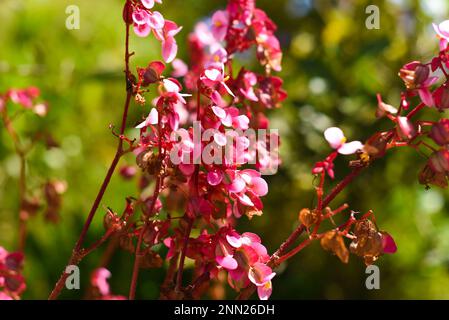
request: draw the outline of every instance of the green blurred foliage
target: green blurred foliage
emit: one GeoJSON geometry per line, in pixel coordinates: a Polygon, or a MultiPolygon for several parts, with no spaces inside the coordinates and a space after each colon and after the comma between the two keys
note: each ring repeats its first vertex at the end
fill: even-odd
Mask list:
{"type": "MultiPolygon", "coordinates": [[[[121,15],[123,1],[51,0],[3,0],[0,12],[1,27],[0,38],[0,92],[12,87],[38,86],[51,107],[49,115],[42,119],[29,114],[15,123],[20,132],[50,132],[61,147],[49,150],[39,146],[30,156],[28,170],[31,186],[39,186],[47,178],[62,178],[69,183],[59,225],[47,224],[40,215],[30,220],[25,272],[28,286],[24,299],[45,299],[66,263],[115,150],[115,139],[108,128],[109,124],[119,124],[124,99],[123,76],[124,28],[121,15]],[[66,7],[73,4],[78,5],[81,13],[81,30],[66,30],[66,7]]],[[[333,124],[342,127],[350,139],[365,139],[373,132],[389,125],[386,120],[375,120],[376,92],[382,93],[386,102],[397,103],[403,86],[396,72],[404,63],[417,59],[428,60],[439,48],[429,23],[449,17],[447,1],[375,1],[380,9],[380,29],[368,30],[365,26],[365,8],[372,2],[361,0],[275,0],[259,0],[257,5],[266,10],[279,27],[278,33],[285,53],[282,73],[289,98],[281,109],[271,111],[272,127],[281,129],[283,165],[277,175],[268,177],[271,192],[265,199],[264,215],[249,222],[242,219],[239,230],[259,233],[270,251],[275,250],[296,225],[299,210],[314,204],[312,165],[330,151],[322,136],[323,130],[333,124]]],[[[383,257],[378,261],[381,271],[381,289],[369,291],[365,287],[365,267],[361,260],[352,255],[347,266],[314,243],[280,269],[274,283],[273,298],[449,298],[449,221],[446,191],[432,189],[427,191],[417,183],[417,174],[426,159],[408,150],[393,151],[364,173],[334,202],[336,206],[346,201],[356,211],[374,210],[379,226],[393,235],[399,248],[397,254],[383,257]]],[[[0,133],[0,244],[9,250],[14,250],[17,240],[17,193],[18,160],[5,133],[0,133]]],[[[181,58],[188,59],[185,42],[196,21],[208,17],[214,9],[226,6],[224,1],[196,0],[166,0],[161,10],[164,16],[185,26],[178,38],[181,58]]],[[[136,182],[126,182],[116,176],[112,181],[89,233],[88,241],[95,241],[102,233],[102,218],[107,206],[119,211],[124,208],[126,196],[136,195],[136,182]]],[[[127,294],[133,259],[127,252],[117,252],[110,265],[112,287],[115,294],[127,294]]],[[[137,53],[132,61],[133,67],[160,58],[160,46],[153,38],[141,39],[132,36],[131,49],[137,53]]],[[[150,270],[141,273],[138,298],[156,298],[164,270],[150,270]]],[[[101,252],[95,252],[81,264],[82,285],[86,288],[90,273],[99,263],[101,252]]],[[[129,125],[136,122],[149,110],[133,104],[129,125]]],[[[83,298],[83,291],[64,291],[62,298],[83,298]]],[[[337,162],[337,178],[348,172],[344,160],[337,162]]],[[[123,161],[132,164],[132,156],[123,161]]]]}

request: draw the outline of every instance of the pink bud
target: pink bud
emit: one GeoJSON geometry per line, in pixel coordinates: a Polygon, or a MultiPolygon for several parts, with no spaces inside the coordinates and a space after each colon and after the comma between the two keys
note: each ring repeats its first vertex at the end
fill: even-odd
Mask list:
{"type": "Polygon", "coordinates": [[[398,117],[397,120],[398,126],[398,130],[399,134],[403,139],[407,139],[408,140],[412,138],[416,135],[416,130],[412,122],[406,117],[398,117]]]}

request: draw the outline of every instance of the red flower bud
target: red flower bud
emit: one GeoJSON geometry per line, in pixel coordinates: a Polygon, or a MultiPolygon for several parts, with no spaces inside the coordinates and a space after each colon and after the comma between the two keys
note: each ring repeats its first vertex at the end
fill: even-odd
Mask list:
{"type": "Polygon", "coordinates": [[[153,83],[155,83],[161,80],[161,75],[165,68],[165,66],[162,62],[158,61],[153,61],[145,68],[138,68],[139,77],[142,82],[142,86],[147,86],[153,83]]]}
{"type": "Polygon", "coordinates": [[[133,23],[132,14],[132,7],[131,2],[127,1],[126,2],[123,9],[123,19],[126,24],[131,24],[133,23]]]}
{"type": "Polygon", "coordinates": [[[443,86],[435,90],[434,97],[435,104],[438,109],[448,109],[449,107],[449,88],[445,86],[443,86]]]}
{"type": "Polygon", "coordinates": [[[429,161],[429,165],[432,169],[433,170],[438,173],[445,173],[449,171],[449,151],[445,149],[443,149],[436,152],[431,155],[429,161]]]}
{"type": "Polygon", "coordinates": [[[443,146],[444,145],[449,144],[449,119],[441,119],[439,122],[433,125],[430,133],[429,136],[431,138],[439,145],[443,146]]]}

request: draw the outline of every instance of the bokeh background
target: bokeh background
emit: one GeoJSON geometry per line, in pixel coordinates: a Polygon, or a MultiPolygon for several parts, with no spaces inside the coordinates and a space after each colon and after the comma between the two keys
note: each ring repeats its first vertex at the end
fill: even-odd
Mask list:
{"type": "MultiPolygon", "coordinates": [[[[28,288],[23,298],[45,300],[66,262],[115,150],[116,142],[107,125],[119,123],[124,96],[122,63],[124,31],[121,15],[123,1],[59,0],[0,0],[0,93],[11,87],[39,86],[51,109],[46,119],[27,114],[17,124],[19,131],[29,133],[40,131],[51,133],[60,146],[50,149],[40,146],[30,156],[28,171],[31,186],[38,186],[47,178],[60,178],[68,182],[59,224],[48,224],[41,215],[30,220],[25,272],[28,288]],[[66,7],[73,4],[79,6],[81,14],[81,30],[65,29],[66,7]]],[[[289,97],[281,109],[271,111],[272,127],[281,131],[283,164],[277,175],[269,177],[270,194],[264,199],[264,216],[239,224],[239,230],[259,232],[270,251],[274,250],[297,224],[297,212],[313,203],[313,178],[309,172],[313,164],[330,151],[322,136],[323,130],[333,124],[342,127],[350,139],[366,139],[374,130],[388,126],[387,121],[375,119],[376,93],[381,91],[386,101],[397,102],[404,84],[396,74],[401,65],[415,59],[427,60],[438,51],[438,42],[431,27],[431,21],[439,22],[449,17],[449,4],[446,0],[419,1],[413,0],[375,1],[380,10],[380,30],[365,29],[366,8],[373,1],[327,0],[258,0],[258,6],[266,10],[279,27],[278,33],[285,53],[282,75],[289,97]]],[[[409,150],[394,151],[364,173],[337,199],[336,204],[348,202],[352,209],[361,211],[374,210],[380,227],[393,235],[399,248],[397,254],[383,257],[377,263],[381,271],[381,289],[369,291],[365,287],[365,265],[353,255],[346,266],[315,243],[282,267],[274,282],[273,298],[295,299],[300,298],[358,299],[395,298],[449,298],[449,193],[433,188],[427,191],[417,181],[417,174],[426,159],[409,150]]],[[[18,199],[17,182],[19,164],[6,133],[0,131],[0,245],[11,251],[17,246],[18,199]]],[[[209,16],[213,10],[225,6],[225,0],[166,0],[161,10],[165,17],[179,22],[185,28],[177,38],[180,45],[179,57],[188,61],[185,40],[196,22],[209,16]]],[[[103,233],[102,218],[107,206],[119,211],[123,209],[125,196],[136,194],[136,185],[115,175],[89,233],[88,242],[96,239],[103,233]]],[[[133,257],[125,252],[117,252],[110,265],[112,290],[117,294],[127,295],[133,257]]],[[[142,39],[132,36],[131,47],[137,54],[132,61],[133,67],[160,58],[160,45],[152,38],[142,39]]],[[[141,271],[138,298],[158,298],[158,284],[164,275],[160,270],[141,271]]],[[[82,287],[87,288],[90,272],[98,265],[102,250],[87,257],[81,265],[82,287]]],[[[147,111],[133,104],[130,123],[139,119],[147,111]]],[[[82,291],[64,291],[62,298],[83,298],[82,291]]],[[[337,163],[340,174],[347,172],[344,161],[337,163]]],[[[133,164],[132,157],[123,161],[133,164]]],[[[228,298],[235,296],[230,290],[228,298]]]]}

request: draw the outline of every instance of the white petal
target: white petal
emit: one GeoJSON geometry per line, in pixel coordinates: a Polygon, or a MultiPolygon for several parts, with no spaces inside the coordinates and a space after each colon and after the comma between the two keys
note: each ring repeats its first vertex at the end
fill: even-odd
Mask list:
{"type": "Polygon", "coordinates": [[[338,149],[338,151],[339,153],[345,155],[353,154],[354,153],[363,148],[363,144],[359,141],[351,141],[353,142],[345,143],[338,149]]]}
{"type": "Polygon", "coordinates": [[[326,129],[324,133],[325,138],[333,149],[337,149],[341,147],[345,140],[345,137],[343,131],[339,128],[335,127],[331,127],[331,128],[326,129]]]}

